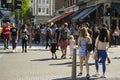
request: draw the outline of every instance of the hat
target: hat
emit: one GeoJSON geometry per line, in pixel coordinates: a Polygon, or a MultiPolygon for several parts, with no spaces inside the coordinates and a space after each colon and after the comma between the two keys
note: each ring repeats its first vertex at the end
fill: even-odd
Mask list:
{"type": "Polygon", "coordinates": [[[63,23],[67,26],[68,26],[68,23],[67,22],[63,23]]]}

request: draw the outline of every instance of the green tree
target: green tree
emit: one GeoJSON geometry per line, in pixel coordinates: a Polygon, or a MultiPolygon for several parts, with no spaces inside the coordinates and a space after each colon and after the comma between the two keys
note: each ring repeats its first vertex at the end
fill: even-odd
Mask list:
{"type": "MultiPolygon", "coordinates": [[[[32,17],[32,12],[30,10],[31,7],[30,2],[32,0],[22,0],[22,5],[20,11],[19,9],[20,13],[20,20],[24,23],[30,23],[31,15],[32,17]]],[[[15,15],[17,16],[15,16],[17,20],[18,18],[18,9],[15,10],[15,15]]]]}
{"type": "Polygon", "coordinates": [[[32,13],[30,11],[30,1],[32,0],[22,0],[22,4],[21,11],[20,10],[21,17],[23,21],[23,22],[28,23],[30,22],[30,17],[31,19],[32,13]]]}
{"type": "Polygon", "coordinates": [[[31,19],[32,13],[30,11],[31,5],[30,4],[31,0],[22,0],[22,6],[20,11],[21,17],[24,23],[29,23],[30,21],[30,17],[31,19]]]}

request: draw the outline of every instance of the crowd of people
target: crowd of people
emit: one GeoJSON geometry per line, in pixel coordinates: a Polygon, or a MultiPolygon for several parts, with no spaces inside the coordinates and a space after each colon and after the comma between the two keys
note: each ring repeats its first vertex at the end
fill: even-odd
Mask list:
{"type": "MultiPolygon", "coordinates": [[[[108,27],[104,24],[99,25],[92,25],[92,26],[86,22],[85,22],[80,25],[76,24],[78,23],[67,24],[69,23],[64,23],[60,25],[54,24],[53,23],[49,24],[41,24],[37,26],[34,26],[30,27],[29,25],[23,24],[19,30],[18,29],[14,23],[11,23],[11,25],[9,22],[5,23],[4,22],[2,32],[4,39],[4,49],[8,49],[9,43],[9,39],[10,41],[11,39],[13,52],[15,52],[17,43],[20,38],[22,39],[22,52],[28,53],[27,52],[27,46],[28,42],[30,39],[30,35],[32,36],[31,39],[33,42],[38,44],[45,45],[45,49],[50,49],[52,55],[51,59],[56,59],[58,58],[56,52],[56,51],[60,49],[61,51],[61,57],[62,59],[66,59],[67,55],[67,47],[68,45],[70,49],[69,58],[72,59],[73,54],[73,50],[75,46],[78,46],[79,52],[78,54],[80,62],[80,73],[77,75],[81,76],[83,73],[83,63],[85,60],[86,70],[87,73],[86,76],[88,78],[90,77],[89,70],[89,61],[90,51],[88,51],[87,45],[88,43],[92,44],[92,51],[97,50],[97,55],[98,53],[97,59],[95,59],[96,74],[93,76],[98,76],[99,74],[99,67],[98,63],[101,61],[102,64],[103,74],[101,77],[105,78],[106,66],[106,58],[108,61],[108,63],[110,63],[109,54],[108,56],[108,51],[110,40],[110,31],[108,27]]],[[[117,26],[112,35],[113,37],[113,38],[117,39],[119,36],[120,32],[118,27],[117,26]]]]}
{"type": "MultiPolygon", "coordinates": [[[[48,27],[43,27],[42,27],[41,31],[44,28],[44,31],[41,32],[43,36],[43,32],[45,32],[44,35],[45,37],[41,37],[42,39],[39,39],[42,41],[44,39],[42,38],[46,38],[46,45],[45,49],[50,48],[50,50],[52,54],[52,59],[57,59],[57,57],[56,50],[61,49],[61,57],[62,59],[66,59],[67,51],[67,46],[69,46],[70,50],[69,56],[71,56],[68,58],[72,59],[73,54],[73,50],[76,45],[78,46],[79,52],[78,54],[80,62],[80,73],[77,75],[81,76],[83,73],[83,63],[85,60],[86,70],[87,73],[86,76],[88,78],[90,77],[89,70],[89,61],[90,51],[87,50],[87,44],[89,43],[93,45],[91,46],[94,53],[94,50],[97,50],[97,59],[95,59],[96,74],[92,76],[98,76],[99,74],[99,67],[98,63],[101,62],[102,64],[102,68],[103,72],[101,77],[104,78],[107,76],[105,75],[106,69],[106,61],[107,59],[108,63],[111,63],[108,52],[109,44],[110,43],[111,31],[108,26],[104,24],[99,25],[93,25],[91,26],[86,22],[79,25],[75,23],[72,24],[64,23],[59,26],[55,24],[52,23],[52,25],[48,25],[48,27]]],[[[114,33],[118,33],[117,35],[118,37],[116,39],[118,38],[120,33],[118,29],[115,29],[112,35],[114,38],[116,34],[114,33]]],[[[118,28],[117,26],[116,28],[118,28]]],[[[42,43],[44,42],[40,42],[42,43]]]]}

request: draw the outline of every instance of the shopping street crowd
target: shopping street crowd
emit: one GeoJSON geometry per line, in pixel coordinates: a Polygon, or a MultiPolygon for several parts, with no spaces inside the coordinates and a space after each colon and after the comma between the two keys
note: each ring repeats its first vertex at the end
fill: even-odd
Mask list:
{"type": "Polygon", "coordinates": [[[57,59],[57,57],[56,50],[60,49],[62,54],[61,53],[61,58],[64,59],[66,59],[67,50],[67,46],[69,46],[70,50],[69,57],[70,58],[72,59],[73,53],[73,48],[77,45],[79,50],[78,57],[79,55],[80,63],[80,73],[77,75],[81,76],[83,73],[83,63],[85,60],[86,68],[86,78],[88,78],[90,77],[89,70],[89,59],[90,53],[91,51],[96,52],[97,52],[97,58],[95,58],[95,60],[96,74],[92,76],[98,76],[99,74],[99,67],[98,63],[101,62],[102,64],[103,75],[100,77],[104,78],[107,76],[105,75],[106,69],[106,61],[107,59],[109,64],[110,62],[109,56],[108,54],[108,50],[110,46],[112,43],[113,42],[116,46],[118,44],[120,31],[118,26],[117,25],[113,31],[105,24],[97,25],[90,25],[89,23],[85,22],[81,24],[80,24],[75,23],[69,24],[67,22],[60,25],[55,24],[53,23],[49,24],[45,24],[35,25],[33,26],[24,24],[19,28],[18,29],[14,23],[11,23],[7,22],[3,24],[2,29],[1,35],[4,42],[4,48],[5,50],[9,48],[9,44],[10,40],[12,44],[12,49],[14,53],[16,50],[16,45],[21,38],[22,42],[22,52],[25,53],[23,52],[27,53],[27,46],[28,42],[32,41],[34,43],[44,45],[46,49],[49,48],[51,53],[52,54],[51,59],[57,59]],[[89,50],[88,44],[91,44],[91,50],[89,50]],[[111,42],[111,40],[112,38],[112,42],[111,42]]]}

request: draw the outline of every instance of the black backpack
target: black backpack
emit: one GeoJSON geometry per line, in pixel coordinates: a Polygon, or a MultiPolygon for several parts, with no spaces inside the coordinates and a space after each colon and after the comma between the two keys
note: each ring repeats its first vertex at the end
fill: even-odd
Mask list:
{"type": "Polygon", "coordinates": [[[46,32],[46,35],[50,37],[52,36],[52,30],[48,28],[46,32]]]}
{"type": "Polygon", "coordinates": [[[61,36],[63,40],[64,40],[68,39],[70,34],[69,35],[69,30],[66,28],[64,28],[62,32],[62,36],[61,36]]]}

